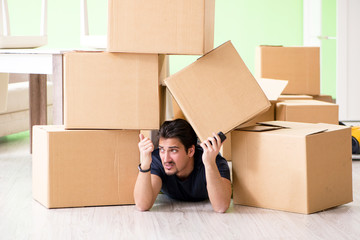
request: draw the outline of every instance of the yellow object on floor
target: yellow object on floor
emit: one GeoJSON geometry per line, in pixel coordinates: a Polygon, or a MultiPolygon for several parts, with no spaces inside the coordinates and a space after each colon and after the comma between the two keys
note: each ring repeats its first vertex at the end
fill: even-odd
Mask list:
{"type": "Polygon", "coordinates": [[[353,126],[352,129],[352,154],[360,154],[360,149],[359,145],[360,139],[360,126],[353,126]]]}

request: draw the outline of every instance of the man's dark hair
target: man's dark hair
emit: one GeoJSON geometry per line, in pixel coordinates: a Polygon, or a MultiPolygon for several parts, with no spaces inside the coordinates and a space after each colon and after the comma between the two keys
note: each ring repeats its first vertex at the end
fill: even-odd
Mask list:
{"type": "Polygon", "coordinates": [[[159,137],[162,138],[178,138],[180,141],[184,146],[186,151],[193,145],[195,145],[196,147],[197,141],[197,136],[193,128],[192,127],[186,120],[182,119],[178,119],[170,121],[165,121],[160,128],[159,133],[159,137]]]}

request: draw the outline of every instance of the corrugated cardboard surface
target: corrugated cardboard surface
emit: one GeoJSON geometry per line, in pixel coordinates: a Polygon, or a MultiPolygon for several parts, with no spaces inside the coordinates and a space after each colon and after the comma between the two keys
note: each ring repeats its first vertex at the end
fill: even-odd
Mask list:
{"type": "Polygon", "coordinates": [[[271,106],[264,93],[233,46],[229,41],[200,58],[192,64],[180,71],[167,78],[165,82],[185,116],[194,129],[201,141],[212,135],[211,133],[221,131],[225,134],[242,123],[267,110],[271,106]]]}
{"type": "Polygon", "coordinates": [[[6,111],[7,107],[7,104],[8,88],[9,74],[7,73],[0,73],[0,113],[6,111]]]}
{"type": "Polygon", "coordinates": [[[75,207],[109,205],[134,204],[133,194],[133,190],[138,172],[137,167],[139,163],[139,154],[137,146],[139,131],[131,130],[65,130],[60,126],[35,126],[33,129],[33,198],[48,208],[75,207]]]}
{"type": "Polygon", "coordinates": [[[257,77],[261,78],[282,79],[290,81],[282,94],[301,94],[320,95],[320,47],[291,47],[261,46],[257,48],[255,72],[257,77]]]}
{"type": "Polygon", "coordinates": [[[75,129],[79,128],[92,129],[158,129],[160,124],[160,107],[158,56],[157,54],[137,54],[94,52],[71,52],[64,55],[64,124],[67,129],[75,129]]]}
{"type": "Polygon", "coordinates": [[[269,126],[267,131],[250,131],[244,131],[236,130],[232,132],[233,195],[233,202],[237,204],[308,214],[350,202],[352,201],[352,171],[351,148],[351,133],[350,128],[336,125],[283,122],[270,122],[287,128],[275,129],[269,126]]]}
{"type": "Polygon", "coordinates": [[[285,121],[301,122],[310,123],[321,123],[338,124],[339,122],[338,116],[339,106],[335,104],[314,100],[288,100],[281,102],[276,103],[276,120],[285,121]]]}
{"type": "Polygon", "coordinates": [[[113,52],[159,53],[172,54],[186,54],[201,55],[213,49],[214,31],[215,0],[193,0],[171,1],[154,0],[152,1],[130,0],[109,0],[109,7],[108,30],[108,51],[113,52]]]}

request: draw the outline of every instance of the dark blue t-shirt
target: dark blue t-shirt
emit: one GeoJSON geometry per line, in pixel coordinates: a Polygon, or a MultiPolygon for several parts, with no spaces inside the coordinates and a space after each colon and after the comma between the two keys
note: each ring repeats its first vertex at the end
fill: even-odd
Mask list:
{"type": "MultiPolygon", "coordinates": [[[[159,149],[154,150],[152,154],[151,173],[156,175],[160,177],[162,181],[161,191],[170,197],[174,199],[185,201],[200,201],[208,199],[208,194],[206,186],[205,167],[202,160],[203,149],[198,145],[195,150],[194,159],[194,168],[188,178],[184,180],[180,180],[176,175],[169,176],[165,173],[159,153],[159,149]]],[[[221,177],[225,178],[230,180],[230,172],[228,164],[226,160],[219,154],[216,158],[216,163],[220,173],[221,177]]]]}

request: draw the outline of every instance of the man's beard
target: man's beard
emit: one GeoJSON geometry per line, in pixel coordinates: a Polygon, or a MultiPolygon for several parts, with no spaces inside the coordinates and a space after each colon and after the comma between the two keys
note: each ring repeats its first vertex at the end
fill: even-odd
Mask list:
{"type": "Polygon", "coordinates": [[[166,170],[165,164],[163,164],[164,170],[166,174],[166,175],[171,176],[176,175],[179,171],[176,166],[174,162],[171,162],[167,164],[172,164],[172,169],[176,169],[175,170],[174,172],[169,172],[169,170],[166,170]]]}

